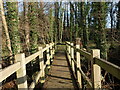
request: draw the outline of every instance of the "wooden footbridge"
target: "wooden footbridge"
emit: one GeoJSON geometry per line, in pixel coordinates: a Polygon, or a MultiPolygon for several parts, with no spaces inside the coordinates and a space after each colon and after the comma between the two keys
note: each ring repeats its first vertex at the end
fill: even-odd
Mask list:
{"type": "Polygon", "coordinates": [[[26,90],[30,89],[31,90],[35,88],[37,83],[38,86],[40,85],[38,83],[43,83],[43,85],[42,89],[45,90],[54,88],[63,89],[76,89],[78,90],[80,88],[84,89],[85,88],[102,88],[101,82],[102,78],[101,72],[101,68],[105,70],[111,74],[115,77],[119,79],[120,79],[120,67],[117,66],[107,61],[100,58],[100,50],[98,49],[94,49],[90,51],[92,52],[87,52],[87,51],[80,48],[80,40],[78,39],[76,39],[76,44],[68,42],[65,42],[65,50],[59,51],[61,50],[57,50],[56,52],[57,43],[51,43],[46,45],[46,47],[39,47],[39,51],[27,57],[26,58],[24,53],[16,55],[15,56],[15,63],[12,65],[1,70],[0,73],[0,82],[1,82],[11,75],[16,72],[18,89],[22,90],[21,89],[21,88],[26,90]],[[33,82],[28,86],[27,80],[26,69],[26,64],[27,64],[32,61],[35,60],[36,57],[39,57],[39,66],[40,70],[37,74],[33,79],[33,82]],[[89,74],[82,69],[81,60],[83,57],[87,62],[86,66],[89,72],[89,74]],[[47,59],[46,62],[43,57],[45,50],[46,51],[46,55],[47,59]],[[46,69],[49,70],[47,74],[46,73],[46,69]]]}

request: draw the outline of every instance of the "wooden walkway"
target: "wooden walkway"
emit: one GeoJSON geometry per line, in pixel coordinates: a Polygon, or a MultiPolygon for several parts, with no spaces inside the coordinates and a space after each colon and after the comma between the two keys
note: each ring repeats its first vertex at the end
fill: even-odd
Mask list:
{"type": "Polygon", "coordinates": [[[67,60],[66,61],[66,57],[64,51],[60,52],[57,52],[54,59],[53,63],[50,70],[48,74],[48,77],[47,77],[45,82],[43,86],[43,88],[44,90],[47,89],[58,88],[61,89],[59,88],[63,89],[67,89],[72,90],[70,89],[74,90],[75,89],[75,85],[74,81],[72,77],[72,73],[71,75],[70,71],[67,60]]]}

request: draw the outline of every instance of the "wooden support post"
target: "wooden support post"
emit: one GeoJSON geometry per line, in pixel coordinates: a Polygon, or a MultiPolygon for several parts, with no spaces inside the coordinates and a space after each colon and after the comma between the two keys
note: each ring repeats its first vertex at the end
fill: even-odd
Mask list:
{"type": "MultiPolygon", "coordinates": [[[[76,52],[76,56],[77,66],[77,78],[80,88],[82,88],[82,81],[81,77],[82,79],[81,74],[78,70],[79,67],[81,70],[81,64],[80,57],[80,53],[78,52],[76,52]]],[[[76,38],[76,48],[80,49],[80,38],[76,38]]]]}
{"type": "MultiPolygon", "coordinates": [[[[47,61],[46,61],[48,66],[47,67],[49,70],[50,66],[50,54],[49,49],[48,47],[46,54],[47,52],[47,61]]],[[[46,47],[50,46],[48,45],[50,44],[46,44],[46,47]]]]}
{"type": "Polygon", "coordinates": [[[66,49],[65,47],[66,54],[68,50],[68,48],[66,42],[65,44],[66,49]]]}
{"type": "MultiPolygon", "coordinates": [[[[93,84],[94,90],[96,88],[98,88],[96,89],[101,88],[101,70],[100,66],[96,64],[92,64],[92,69],[93,67],[92,74],[93,74],[92,77],[93,84]]],[[[93,49],[92,52],[93,58],[96,57],[100,58],[100,50],[98,49],[93,49]]]]}
{"type": "Polygon", "coordinates": [[[44,49],[42,47],[38,47],[38,50],[42,52],[39,54],[39,58],[40,62],[39,63],[41,72],[42,70],[41,81],[39,82],[44,83],[45,81],[45,72],[43,66],[44,68],[44,62],[42,49],[44,49]]]}
{"type": "Polygon", "coordinates": [[[20,62],[21,66],[21,68],[16,72],[17,76],[18,89],[19,89],[23,88],[21,89],[26,90],[28,89],[27,80],[26,71],[25,58],[25,54],[23,53],[21,54],[19,54],[15,55],[15,62],[20,62]]]}
{"type": "MultiPolygon", "coordinates": [[[[53,60],[53,49],[51,45],[50,50],[50,56],[51,58],[50,59],[52,63],[53,60]]],[[[51,42],[51,44],[52,44],[52,43],[51,42]]]]}
{"type": "Polygon", "coordinates": [[[66,54],[68,51],[68,46],[67,43],[69,42],[66,42],[66,54]]]}
{"type": "Polygon", "coordinates": [[[54,42],[53,49],[53,56],[55,53],[55,44],[54,42]]]}
{"type": "Polygon", "coordinates": [[[68,59],[69,61],[69,47],[67,43],[69,42],[66,42],[66,51],[68,59]]]}
{"type": "MultiPolygon", "coordinates": [[[[71,48],[72,47],[68,46],[68,57],[70,65],[71,67],[71,57],[70,56],[71,52],[71,48]]],[[[70,42],[67,43],[70,44],[70,42]]]]}
{"type": "MultiPolygon", "coordinates": [[[[72,60],[71,64],[72,62],[72,69],[74,73],[75,71],[75,65],[73,59],[74,61],[74,48],[71,47],[71,62],[72,60]]],[[[71,46],[75,45],[72,43],[71,43],[71,46]]]]}

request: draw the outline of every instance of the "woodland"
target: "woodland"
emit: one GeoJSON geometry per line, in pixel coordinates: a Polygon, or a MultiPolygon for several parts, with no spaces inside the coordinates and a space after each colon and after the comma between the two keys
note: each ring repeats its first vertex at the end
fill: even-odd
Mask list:
{"type": "MultiPolygon", "coordinates": [[[[79,37],[80,39],[81,37],[82,47],[87,49],[88,50],[95,48],[100,49],[101,53],[101,58],[113,63],[116,65],[120,66],[120,1],[116,2],[61,2],[25,2],[26,0],[23,2],[2,2],[2,0],[0,0],[1,16],[2,24],[1,29],[2,27],[2,46],[1,59],[0,63],[2,63],[2,68],[4,68],[14,63],[14,55],[24,52],[26,56],[28,56],[38,51],[38,46],[43,46],[51,42],[61,43],[66,41],[75,42],[75,39],[79,37]]],[[[120,81],[113,77],[109,74],[106,73],[106,74],[103,76],[107,78],[107,80],[102,82],[105,88],[111,89],[115,89],[120,86],[120,81]]],[[[15,86],[15,81],[10,82],[15,78],[14,74],[8,81],[4,81],[7,82],[12,83],[13,87],[15,86]]],[[[6,86],[3,87],[9,87],[9,85],[5,84],[6,86]]],[[[31,63],[28,67],[32,65],[31,63]]]]}

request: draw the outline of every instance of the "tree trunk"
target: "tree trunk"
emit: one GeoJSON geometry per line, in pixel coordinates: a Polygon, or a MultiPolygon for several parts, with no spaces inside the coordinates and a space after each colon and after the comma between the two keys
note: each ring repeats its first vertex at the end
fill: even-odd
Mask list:
{"type": "Polygon", "coordinates": [[[31,54],[35,53],[37,49],[38,45],[38,35],[37,28],[36,28],[38,25],[38,20],[36,14],[37,7],[37,3],[29,2],[29,6],[28,10],[29,14],[29,20],[30,30],[30,34],[31,38],[30,36],[30,42],[31,54]]]}
{"type": "Polygon", "coordinates": [[[60,18],[59,23],[59,27],[60,33],[59,31],[60,37],[59,35],[60,39],[60,42],[62,42],[63,30],[63,12],[65,11],[61,10],[60,13],[60,18]]]}
{"type": "Polygon", "coordinates": [[[101,47],[99,47],[101,51],[101,58],[108,60],[107,59],[107,49],[106,45],[107,47],[106,43],[107,45],[106,39],[106,35],[105,28],[106,22],[104,21],[106,17],[105,13],[106,11],[106,7],[105,2],[100,2],[100,4],[99,2],[97,6],[98,12],[98,19],[97,17],[98,21],[98,25],[99,37],[98,35],[99,43],[101,45],[97,45],[101,47]],[[99,8],[100,7],[102,8],[99,8]]]}
{"type": "Polygon", "coordinates": [[[56,43],[59,39],[59,2],[55,2],[55,33],[56,43]]]}
{"type": "Polygon", "coordinates": [[[49,18],[50,22],[50,33],[49,31],[50,36],[49,34],[51,42],[53,42],[53,22],[54,22],[52,14],[53,12],[51,8],[49,12],[50,12],[49,16],[50,14],[49,18]]]}
{"type": "MultiPolygon", "coordinates": [[[[117,7],[118,7],[117,18],[117,29],[120,30],[120,2],[119,0],[117,7]]],[[[120,32],[120,31],[119,30],[119,32],[120,32]]]]}
{"type": "MultiPolygon", "coordinates": [[[[29,50],[30,46],[29,33],[30,35],[29,27],[28,14],[28,7],[27,2],[24,2],[24,25],[25,35],[25,39],[26,49],[28,53],[26,54],[30,55],[29,51],[30,52],[29,50]]],[[[25,1],[26,1],[27,0],[25,0],[25,1]]]]}
{"type": "Polygon", "coordinates": [[[2,20],[5,32],[7,41],[5,42],[7,42],[7,46],[10,53],[9,52],[10,57],[12,54],[11,43],[9,35],[9,33],[8,29],[7,24],[4,13],[3,4],[2,0],[0,0],[1,4],[0,2],[1,10],[1,12],[2,20]]]}
{"type": "Polygon", "coordinates": [[[70,41],[74,40],[73,39],[73,31],[74,27],[73,29],[74,25],[74,13],[73,15],[74,11],[73,13],[74,9],[73,11],[74,7],[73,5],[70,1],[70,32],[69,30],[70,34],[69,38],[70,36],[70,41]]]}
{"type": "Polygon", "coordinates": [[[12,47],[13,50],[12,50],[14,54],[16,54],[20,53],[21,49],[21,47],[20,43],[21,43],[19,34],[18,25],[18,5],[17,4],[19,3],[15,2],[8,2],[6,3],[8,7],[7,16],[8,30],[10,30],[10,36],[11,40],[10,38],[12,47]]]}

